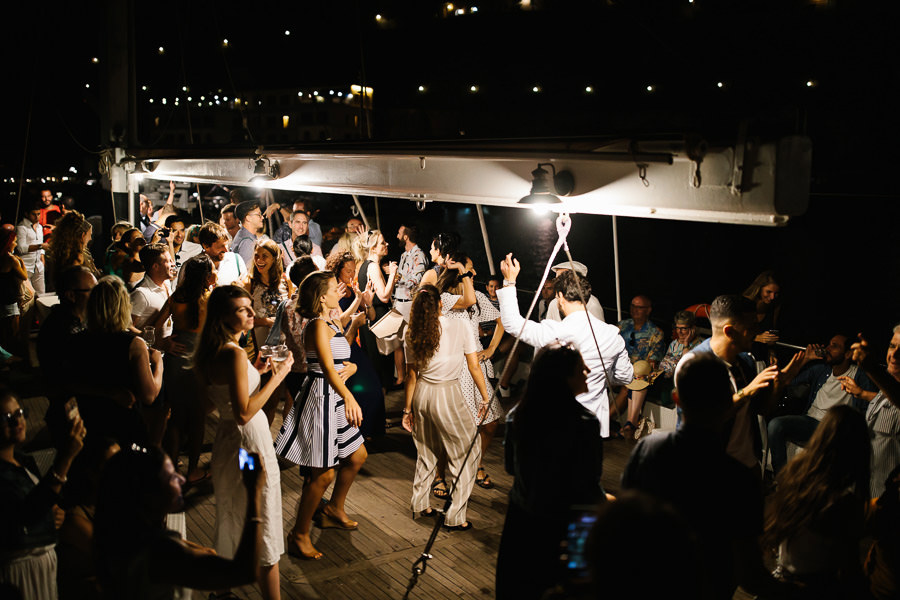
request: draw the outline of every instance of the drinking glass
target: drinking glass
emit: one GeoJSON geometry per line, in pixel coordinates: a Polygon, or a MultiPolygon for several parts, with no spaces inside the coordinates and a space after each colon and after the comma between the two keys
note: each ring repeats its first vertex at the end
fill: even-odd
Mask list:
{"type": "Polygon", "coordinates": [[[264,359],[268,358],[273,356],[275,346],[264,345],[260,347],[260,357],[264,359]]]}
{"type": "Polygon", "coordinates": [[[152,347],[155,343],[155,328],[151,326],[149,327],[144,327],[141,336],[143,340],[144,340],[148,347],[152,347]]]}

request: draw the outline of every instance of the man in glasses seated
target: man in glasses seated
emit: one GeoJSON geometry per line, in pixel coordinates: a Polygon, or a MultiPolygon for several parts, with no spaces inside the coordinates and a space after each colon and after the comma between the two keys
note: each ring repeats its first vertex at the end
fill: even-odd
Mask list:
{"type": "MultiPolygon", "coordinates": [[[[638,295],[631,300],[630,307],[631,318],[620,321],[618,325],[622,336],[625,341],[627,352],[632,363],[642,360],[647,361],[650,365],[650,372],[654,372],[665,354],[665,339],[661,330],[649,320],[652,309],[652,302],[646,295],[638,295]]],[[[640,418],[637,402],[629,394],[629,390],[623,387],[617,393],[615,401],[617,412],[628,397],[628,417],[620,432],[622,438],[629,439],[633,438],[635,427],[634,420],[640,418]]]]}

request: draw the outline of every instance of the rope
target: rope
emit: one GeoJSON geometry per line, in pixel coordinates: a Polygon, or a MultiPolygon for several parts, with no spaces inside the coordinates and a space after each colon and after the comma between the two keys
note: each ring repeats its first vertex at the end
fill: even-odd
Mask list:
{"type": "MultiPolygon", "coordinates": [[[[581,278],[574,269],[574,263],[567,242],[567,237],[571,229],[572,219],[567,213],[561,213],[556,220],[558,239],[549,258],[541,279],[524,319],[528,320],[537,304],[542,289],[560,248],[564,249],[572,272],[575,276],[580,296],[595,345],[606,379],[606,387],[608,400],[610,395],[610,379],[587,308],[588,301],[580,283],[581,278]]],[[[418,581],[419,576],[427,570],[427,562],[434,557],[429,553],[444,522],[445,516],[452,503],[452,497],[459,482],[458,475],[449,490],[443,508],[438,510],[432,532],[420,556],[412,565],[412,574],[403,598],[407,600],[418,581]]],[[[494,390],[493,398],[481,418],[477,427],[482,427],[493,402],[497,402],[499,382],[505,376],[510,365],[508,360],[494,390]]],[[[479,435],[477,432],[469,445],[463,460],[463,465],[468,461],[479,435]]],[[[513,354],[520,342],[521,330],[515,336],[515,340],[509,354],[513,354]]]]}

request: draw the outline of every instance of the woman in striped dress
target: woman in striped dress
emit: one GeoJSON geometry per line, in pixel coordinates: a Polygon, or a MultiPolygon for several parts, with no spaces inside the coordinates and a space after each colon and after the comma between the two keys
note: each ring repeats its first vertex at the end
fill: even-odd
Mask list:
{"type": "Polygon", "coordinates": [[[344,503],[350,487],[368,455],[359,430],[363,411],[344,382],[357,371],[355,365],[349,362],[350,348],[339,323],[335,323],[330,316],[339,306],[340,295],[334,274],[330,272],[315,272],[305,278],[300,287],[297,306],[301,316],[310,320],[304,329],[303,340],[308,366],[306,379],[276,441],[276,453],[304,468],[305,477],[295,525],[287,537],[288,554],[302,559],[317,560],[323,556],[313,545],[309,535],[314,516],[321,528],[357,529],[358,523],[349,519],[344,509],[344,503]],[[336,481],[330,500],[320,511],[319,504],[324,492],[336,477],[336,481]]]}

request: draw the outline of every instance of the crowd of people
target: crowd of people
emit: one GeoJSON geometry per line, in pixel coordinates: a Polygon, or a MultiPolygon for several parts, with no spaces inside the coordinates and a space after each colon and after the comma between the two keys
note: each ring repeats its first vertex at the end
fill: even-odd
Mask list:
{"type": "Polygon", "coordinates": [[[582,262],[567,260],[553,266],[530,319],[522,315],[516,288],[522,266],[510,253],[480,291],[473,263],[452,231],[425,237],[409,222],[396,232],[400,261],[389,260],[392,237],[351,217],[330,245],[308,200],[282,204],[243,199],[237,189],[217,220],[197,223],[174,206],[175,184],[161,207],[142,196],[138,223],[114,223],[105,253],[94,262],[91,223],[69,203],[58,208],[47,190],[16,225],[0,228],[0,344],[8,357],[26,357],[28,334],[38,326],[36,352],[50,402],[44,421],[58,452],[45,476],[21,449],[27,420],[14,390],[0,390],[0,589],[27,598],[172,597],[178,587],[211,590],[211,598],[233,598],[229,588],[256,581],[263,599],[280,598],[280,556],[319,561],[311,528],[357,530],[344,504],[368,456],[368,445],[386,432],[385,395],[403,390],[402,427],[410,432],[417,454],[409,501],[413,519],[437,519],[448,532],[474,529],[465,509],[474,490],[496,486],[482,459],[497,433],[504,430],[505,469],[514,477],[495,571],[497,598],[541,598],[573,577],[559,561],[559,546],[588,506],[597,519],[584,546],[596,590],[608,590],[607,581],[636,573],[638,545],[611,554],[613,545],[643,530],[674,551],[668,593],[699,598],[731,598],[738,585],[760,597],[891,598],[897,593],[900,438],[900,325],[895,327],[884,370],[864,338],[843,332],[785,358],[779,342],[780,284],[772,272],[762,273],[742,295],[720,295],[709,306],[676,312],[670,326],[652,320],[653,301],[643,293],[631,298],[629,318],[609,324],[582,262]],[[211,482],[216,501],[215,549],[200,547],[166,528],[166,514],[182,509],[182,489],[211,482]],[[615,500],[602,487],[604,441],[637,441],[622,477],[623,496],[615,500]],[[293,526],[284,532],[280,470],[297,464],[304,481],[293,526]],[[645,409],[647,398],[678,404],[678,429],[653,435],[645,409]],[[208,472],[200,463],[206,419],[215,410],[219,416],[208,472]],[[520,362],[531,362],[527,381],[516,387],[513,377],[520,362]],[[37,304],[52,291],[57,304],[45,315],[37,304]],[[860,561],[860,541],[875,539],[865,561],[860,561]],[[711,336],[703,340],[699,319],[708,319],[711,336]],[[788,443],[806,448],[791,459],[788,443]],[[271,431],[280,404],[283,425],[271,431]],[[775,479],[765,476],[769,454],[775,479]],[[765,569],[772,550],[776,572],[765,569]]]}

